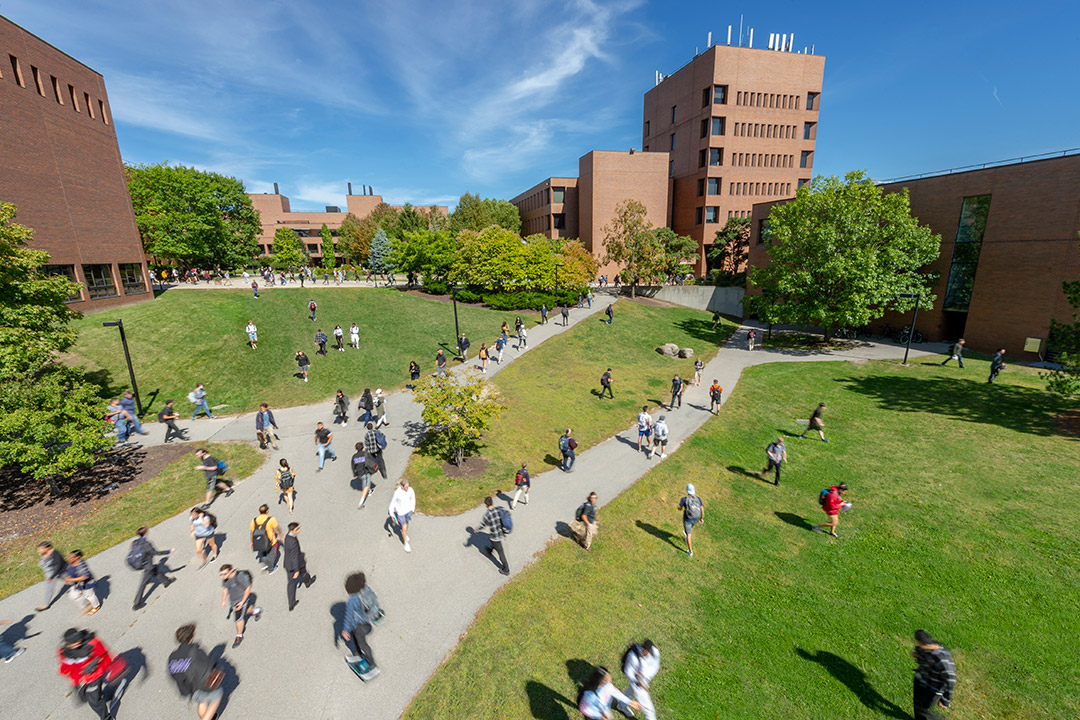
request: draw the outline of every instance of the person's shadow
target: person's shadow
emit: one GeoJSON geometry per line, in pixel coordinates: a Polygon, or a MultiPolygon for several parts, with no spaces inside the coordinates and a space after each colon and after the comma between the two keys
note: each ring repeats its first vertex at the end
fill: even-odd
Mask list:
{"type": "Polygon", "coordinates": [[[795,527],[809,531],[813,531],[813,527],[804,517],[790,513],[786,513],[777,511],[773,513],[777,518],[786,523],[795,527]]]}
{"type": "Polygon", "coordinates": [[[868,681],[864,672],[848,661],[830,652],[820,651],[812,653],[797,647],[795,651],[802,659],[819,664],[857,696],[864,706],[873,711],[884,715],[902,720],[908,720],[909,715],[898,706],[884,698],[868,681]]]}
{"type": "Polygon", "coordinates": [[[545,685],[531,679],[524,686],[529,699],[529,707],[532,717],[543,720],[570,720],[565,707],[576,709],[575,704],[572,700],[545,685]]]}
{"type": "Polygon", "coordinates": [[[761,475],[744,467],[735,465],[730,465],[726,467],[729,472],[760,481],[763,479],[761,475]]]}
{"type": "Polygon", "coordinates": [[[95,579],[94,589],[94,593],[100,602],[104,603],[110,593],[110,575],[106,575],[95,579]]]}
{"type": "Polygon", "coordinates": [[[344,629],[346,608],[346,602],[336,602],[330,608],[330,614],[333,620],[333,627],[332,629],[335,649],[339,644],[345,640],[340,636],[344,629]]]}
{"type": "Polygon", "coordinates": [[[467,540],[463,543],[464,547],[474,547],[483,555],[497,567],[501,570],[502,566],[501,562],[494,553],[494,549],[491,543],[491,538],[489,534],[485,532],[479,532],[470,525],[465,529],[469,536],[467,540]]]}
{"type": "Polygon", "coordinates": [[[0,635],[0,640],[9,645],[17,648],[20,641],[32,638],[42,634],[43,633],[39,632],[32,634],[28,634],[28,629],[29,623],[33,618],[34,614],[27,614],[21,620],[15,621],[5,627],[0,635]]]}
{"type": "Polygon", "coordinates": [[[234,666],[224,659],[225,643],[221,643],[211,650],[209,654],[211,658],[224,673],[224,677],[220,686],[223,690],[223,696],[221,704],[218,709],[216,717],[221,717],[224,713],[230,697],[240,683],[240,678],[234,666]]]}
{"type": "Polygon", "coordinates": [[[683,549],[676,543],[677,536],[667,531],[661,529],[653,525],[637,520],[635,523],[638,528],[669,544],[677,549],[681,551],[683,549]]]}

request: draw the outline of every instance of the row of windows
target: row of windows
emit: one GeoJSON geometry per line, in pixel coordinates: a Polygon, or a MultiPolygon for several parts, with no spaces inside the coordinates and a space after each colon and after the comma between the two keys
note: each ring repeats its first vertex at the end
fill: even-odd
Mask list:
{"type": "MultiPolygon", "coordinates": [[[[322,237],[319,229],[294,229],[294,232],[300,237],[322,237]]],[[[338,237],[339,233],[335,228],[330,230],[331,237],[338,237]]]]}
{"type": "MultiPolygon", "coordinates": [[[[95,102],[89,93],[84,92],[80,94],[71,84],[67,84],[65,93],[59,80],[53,75],[49,75],[49,88],[57,104],[64,105],[69,103],[76,113],[82,113],[84,106],[88,115],[93,119],[100,118],[104,124],[109,125],[109,120],[103,99],[97,99],[95,112],[95,102]]],[[[16,56],[8,54],[12,77],[15,83],[21,87],[26,88],[27,84],[20,61],[16,56]]],[[[31,79],[38,94],[42,97],[48,97],[43,73],[35,65],[30,65],[31,79]]],[[[0,66],[0,79],[4,79],[4,71],[0,66]]]]}
{"type": "Polygon", "coordinates": [[[707,165],[716,167],[723,165],[723,156],[724,152],[723,148],[708,148],[699,150],[699,169],[707,165]]]}
{"type": "MultiPolygon", "coordinates": [[[[800,96],[796,95],[753,92],[737,92],[735,105],[775,109],[800,110],[800,96]]],[[[818,98],[820,93],[808,92],[806,102],[806,110],[811,111],[818,109],[818,98]]]]}
{"type": "Polygon", "coordinates": [[[552,204],[560,204],[565,202],[566,190],[566,186],[553,186],[535,193],[524,200],[517,206],[520,212],[524,212],[537,209],[552,204]]]}
{"type": "MultiPolygon", "coordinates": [[[[89,299],[119,296],[111,264],[83,264],[82,271],[89,299]]],[[[148,293],[143,274],[143,267],[141,263],[123,263],[117,265],[121,285],[125,295],[148,293]]],[[[73,282],[77,282],[74,265],[49,265],[42,267],[46,275],[63,275],[73,282]]],[[[68,298],[68,302],[82,301],[81,293],[77,292],[68,298]]]]}
{"type": "Polygon", "coordinates": [[[734,195],[751,195],[778,196],[782,195],[786,196],[791,194],[791,183],[745,182],[734,182],[729,184],[729,194],[734,195]]]}
{"type": "Polygon", "coordinates": [[[735,211],[728,211],[727,217],[729,220],[733,218],[745,218],[751,216],[751,211],[741,210],[737,210],[735,211]]]}
{"type": "Polygon", "coordinates": [[[793,167],[794,155],[751,153],[734,153],[731,158],[733,166],[744,167],[789,168],[793,167]]]}
{"type": "MultiPolygon", "coordinates": [[[[746,137],[776,139],[797,139],[797,126],[792,125],[749,123],[735,123],[733,128],[735,137],[746,137]]],[[[803,125],[802,140],[816,140],[816,123],[808,122],[803,125]]]]}

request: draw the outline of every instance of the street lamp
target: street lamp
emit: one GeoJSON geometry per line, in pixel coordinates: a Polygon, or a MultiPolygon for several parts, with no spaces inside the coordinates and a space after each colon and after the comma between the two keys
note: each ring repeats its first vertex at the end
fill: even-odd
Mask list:
{"type": "Polygon", "coordinates": [[[451,288],[455,322],[455,331],[454,346],[457,350],[455,356],[460,352],[460,348],[458,344],[461,333],[459,328],[458,315],[456,304],[456,292],[465,287],[456,285],[451,288]]]}
{"type": "Polygon", "coordinates": [[[139,393],[137,387],[123,324],[121,318],[114,321],[106,321],[102,323],[103,327],[118,327],[128,369],[137,410],[137,415],[141,417],[143,414],[139,393]]]}
{"type": "Polygon", "coordinates": [[[906,299],[914,298],[916,302],[905,348],[905,353],[902,365],[908,365],[908,358],[911,342],[914,335],[921,294],[911,293],[902,293],[898,296],[906,299]]]}

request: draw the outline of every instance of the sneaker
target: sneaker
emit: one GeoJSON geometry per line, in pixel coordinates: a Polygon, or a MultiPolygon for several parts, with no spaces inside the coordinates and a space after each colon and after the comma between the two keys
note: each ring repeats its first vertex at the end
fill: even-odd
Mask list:
{"type": "Polygon", "coordinates": [[[270,575],[274,574],[278,568],[277,566],[274,566],[267,571],[267,574],[270,575]]]}
{"type": "Polygon", "coordinates": [[[835,532],[831,532],[829,533],[832,537],[836,538],[840,537],[835,532]]]}
{"type": "Polygon", "coordinates": [[[367,681],[373,679],[379,675],[381,671],[377,666],[371,666],[368,672],[361,674],[360,676],[362,680],[367,681]]]}
{"type": "Polygon", "coordinates": [[[349,664],[354,664],[359,662],[363,658],[360,656],[354,655],[345,656],[345,661],[349,664]]]}
{"type": "Polygon", "coordinates": [[[688,550],[687,553],[689,557],[693,557],[694,554],[692,550],[688,550]]]}
{"type": "Polygon", "coordinates": [[[237,648],[242,643],[243,639],[243,635],[237,635],[234,640],[232,644],[232,648],[237,648]]]}
{"type": "Polygon", "coordinates": [[[830,441],[827,439],[823,438],[823,442],[827,443],[830,441]]]}
{"type": "Polygon", "coordinates": [[[88,612],[86,616],[89,617],[95,614],[101,609],[101,605],[98,606],[94,608],[93,608],[88,612]]]}
{"type": "Polygon", "coordinates": [[[18,648],[9,656],[5,659],[5,663],[9,663],[21,655],[26,651],[25,648],[18,648]]]}
{"type": "Polygon", "coordinates": [[[411,552],[411,547],[409,543],[405,542],[403,548],[404,546],[404,551],[408,553],[411,552]]]}
{"type": "Polygon", "coordinates": [[[262,611],[262,607],[256,607],[254,610],[252,615],[254,620],[257,621],[261,618],[262,611]]]}
{"type": "Polygon", "coordinates": [[[208,562],[212,563],[216,562],[218,556],[216,554],[210,558],[208,562]]]}
{"type": "Polygon", "coordinates": [[[146,607],[146,603],[142,602],[135,605],[133,605],[132,609],[133,611],[137,611],[142,609],[146,607]]]}
{"type": "Polygon", "coordinates": [[[661,453],[660,457],[662,458],[660,459],[665,459],[669,456],[665,453],[661,453]]]}

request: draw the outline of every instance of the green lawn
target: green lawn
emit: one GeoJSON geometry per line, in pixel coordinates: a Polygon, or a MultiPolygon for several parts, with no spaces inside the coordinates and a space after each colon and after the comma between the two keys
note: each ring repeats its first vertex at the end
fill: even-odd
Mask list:
{"type": "MultiPolygon", "coordinates": [[[[74,323],[81,333],[69,360],[93,370],[111,395],[128,387],[128,375],[117,329],[101,327],[102,320],[123,318],[143,403],[154,414],[168,398],[175,399],[181,415],[192,408],[185,398],[197,382],[205,383],[210,406],[226,404],[225,413],[250,411],[266,400],[279,408],[326,400],[341,388],[355,403],[364,387],[394,389],[408,381],[408,362],[415,359],[425,371],[433,372],[435,351],[442,342],[449,358],[454,344],[454,316],[452,304],[429,300],[386,289],[320,288],[313,289],[287,288],[263,291],[257,301],[248,290],[169,291],[150,302],[94,313],[74,323]],[[348,329],[354,320],[360,328],[361,349],[332,350],[334,324],[341,324],[348,344],[348,329]],[[308,384],[296,377],[295,351],[303,350],[312,361],[308,384]],[[314,335],[320,327],[330,339],[328,357],[317,356],[314,335]],[[249,349],[245,329],[249,318],[254,320],[259,332],[258,350],[249,349]],[[315,324],[308,319],[308,303],[313,298],[319,307],[315,324]]],[[[458,304],[459,323],[478,349],[482,339],[495,336],[503,319],[513,323],[514,314],[458,304]]]]}
{"type": "MultiPolygon", "coordinates": [[[[187,455],[166,465],[158,475],[125,492],[100,500],[92,510],[73,522],[63,521],[53,527],[43,527],[37,534],[0,544],[0,599],[41,581],[36,550],[37,543],[47,539],[64,552],[79,548],[88,557],[133,537],[137,528],[142,525],[153,526],[205,500],[205,473],[192,469],[199,463],[193,452],[196,446],[192,445],[187,455]]],[[[214,457],[225,461],[229,464],[228,478],[241,481],[256,471],[264,462],[265,454],[245,443],[211,443],[205,445],[214,457]]]]}
{"type": "Polygon", "coordinates": [[[694,359],[670,359],[655,352],[655,347],[668,342],[695,349],[695,355],[708,361],[736,327],[726,319],[719,333],[711,330],[711,314],[684,308],[660,308],[621,300],[616,307],[615,322],[608,326],[599,314],[530,350],[491,380],[505,398],[507,407],[491,431],[482,439],[481,456],[490,462],[482,476],[468,479],[449,479],[441,469],[445,459],[425,453],[423,448],[413,455],[406,473],[417,487],[425,514],[456,514],[474,506],[495,488],[512,489],[514,474],[524,460],[534,475],[560,465],[558,438],[569,425],[573,430],[579,453],[619,432],[633,422],[643,403],[652,406],[670,400],[670,381],[675,373],[692,380],[694,359]],[[614,400],[598,398],[600,376],[608,367],[612,367],[614,400]]]}
{"type": "Polygon", "coordinates": [[[616,668],[628,641],[650,636],[662,651],[662,669],[652,689],[664,718],[910,718],[913,631],[924,627],[952,648],[960,675],[951,718],[1056,719],[1080,716],[1075,640],[1080,634],[1080,528],[1080,443],[1057,434],[1053,415],[1062,408],[1032,371],[1010,367],[993,387],[985,383],[987,363],[973,359],[966,371],[935,366],[940,359],[917,360],[909,369],[894,363],[816,363],[757,366],[747,372],[729,403],[677,452],[600,512],[601,531],[591,553],[560,539],[488,604],[465,638],[407,711],[404,718],[460,717],[565,719],[579,717],[571,706],[578,685],[593,662],[616,668]],[[829,443],[791,438],[785,480],[779,489],[756,478],[769,437],[799,430],[795,422],[821,400],[827,401],[829,443]],[[855,509],[841,517],[840,540],[810,532],[806,523],[824,520],[815,500],[820,487],[846,480],[855,509]],[[677,502],[687,481],[694,481],[707,506],[706,523],[695,532],[695,558],[685,556],[677,502]]]}

